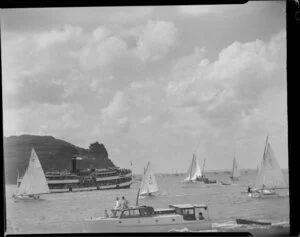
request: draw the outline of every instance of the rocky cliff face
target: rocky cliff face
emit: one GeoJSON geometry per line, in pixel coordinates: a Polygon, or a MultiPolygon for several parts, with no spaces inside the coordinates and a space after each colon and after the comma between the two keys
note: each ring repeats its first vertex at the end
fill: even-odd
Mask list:
{"type": "Polygon", "coordinates": [[[56,171],[71,170],[72,166],[72,156],[79,156],[84,159],[77,161],[77,168],[101,168],[116,167],[108,157],[107,151],[104,145],[97,142],[91,144],[89,149],[84,149],[62,140],[57,139],[51,136],[22,135],[18,136],[4,137],[4,158],[5,182],[9,184],[16,183],[17,174],[17,170],[19,170],[20,175],[23,175],[27,167],[30,156],[31,148],[34,148],[40,160],[42,166],[45,172],[50,171],[56,171]]]}

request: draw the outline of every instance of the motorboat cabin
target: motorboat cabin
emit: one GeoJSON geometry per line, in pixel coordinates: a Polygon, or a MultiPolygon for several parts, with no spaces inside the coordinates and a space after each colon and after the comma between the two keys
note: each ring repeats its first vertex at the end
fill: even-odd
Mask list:
{"type": "Polygon", "coordinates": [[[114,216],[94,220],[87,220],[89,224],[89,229],[91,228],[96,231],[113,232],[160,232],[169,231],[173,229],[178,229],[187,228],[191,230],[208,230],[212,228],[212,224],[207,211],[207,206],[202,204],[197,205],[185,204],[178,205],[169,205],[169,208],[161,209],[155,209],[150,206],[140,206],[132,207],[122,210],[118,210],[114,216]]]}
{"type": "Polygon", "coordinates": [[[208,209],[206,205],[202,204],[198,204],[194,205],[190,204],[181,204],[177,205],[169,205],[170,208],[174,208],[176,213],[183,216],[183,219],[188,221],[189,220],[199,220],[210,219],[208,213],[208,209]]]}

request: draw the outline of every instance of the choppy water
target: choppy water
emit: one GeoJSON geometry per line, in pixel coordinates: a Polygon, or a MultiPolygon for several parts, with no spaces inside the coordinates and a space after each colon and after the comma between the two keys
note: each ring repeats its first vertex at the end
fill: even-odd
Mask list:
{"type": "MultiPolygon", "coordinates": [[[[253,199],[240,192],[245,191],[248,184],[252,184],[255,179],[255,173],[251,172],[243,175],[236,185],[228,186],[211,186],[191,185],[187,186],[182,183],[184,176],[158,175],[156,176],[159,187],[161,191],[161,197],[140,200],[140,204],[152,205],[155,208],[166,208],[169,204],[192,203],[203,203],[209,206],[209,214],[213,222],[213,228],[217,230],[222,230],[238,228],[235,221],[236,218],[247,218],[255,220],[265,220],[280,225],[287,225],[289,222],[289,206],[288,189],[278,190],[283,197],[264,199],[253,199]]],[[[15,185],[6,185],[6,204],[7,226],[7,233],[60,233],[58,232],[71,233],[80,232],[85,219],[90,218],[95,218],[103,215],[106,208],[110,209],[114,206],[116,197],[125,196],[129,201],[134,206],[140,182],[136,181],[129,189],[67,193],[42,195],[44,201],[32,202],[25,202],[13,203],[11,196],[15,189],[15,185]]],[[[219,180],[227,181],[229,175],[224,173],[211,173],[207,176],[219,180]]],[[[288,174],[285,173],[286,178],[288,181],[288,174]]]]}

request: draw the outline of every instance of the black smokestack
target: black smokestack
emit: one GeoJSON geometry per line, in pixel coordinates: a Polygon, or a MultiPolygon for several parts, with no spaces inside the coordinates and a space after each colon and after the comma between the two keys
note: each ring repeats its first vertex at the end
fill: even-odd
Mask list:
{"type": "Polygon", "coordinates": [[[75,156],[73,156],[72,159],[72,172],[75,173],[76,173],[76,161],[77,157],[75,156]]]}

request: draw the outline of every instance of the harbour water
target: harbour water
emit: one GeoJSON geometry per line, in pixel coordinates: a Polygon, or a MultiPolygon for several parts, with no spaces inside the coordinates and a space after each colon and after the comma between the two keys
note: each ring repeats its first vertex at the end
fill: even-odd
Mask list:
{"type": "MultiPolygon", "coordinates": [[[[287,228],[289,224],[289,204],[288,189],[279,190],[281,197],[262,199],[248,197],[248,195],[242,192],[246,191],[247,185],[253,185],[256,175],[255,171],[250,171],[241,176],[240,180],[233,185],[198,185],[200,184],[186,185],[182,181],[185,177],[181,175],[177,176],[168,174],[157,174],[156,177],[160,191],[160,195],[156,198],[140,199],[139,204],[151,205],[155,208],[167,208],[169,204],[178,204],[185,203],[198,204],[202,203],[208,205],[209,214],[213,224],[213,231],[232,231],[237,230],[242,227],[236,224],[236,218],[242,218],[256,220],[261,220],[271,222],[275,226],[279,226],[287,228]]],[[[83,226],[86,219],[95,218],[104,216],[104,210],[112,208],[115,204],[115,198],[125,196],[129,201],[130,205],[135,205],[136,197],[140,183],[136,179],[130,189],[125,189],[67,193],[50,194],[42,195],[43,200],[35,202],[23,202],[13,203],[12,194],[16,189],[15,185],[6,185],[6,207],[7,233],[15,234],[30,233],[79,233],[83,231],[88,232],[90,230],[83,230],[83,226]]],[[[206,173],[209,178],[225,181],[228,180],[229,174],[224,172],[222,173],[213,173],[206,173]]],[[[288,173],[284,172],[286,180],[288,181],[288,173]]]]}

